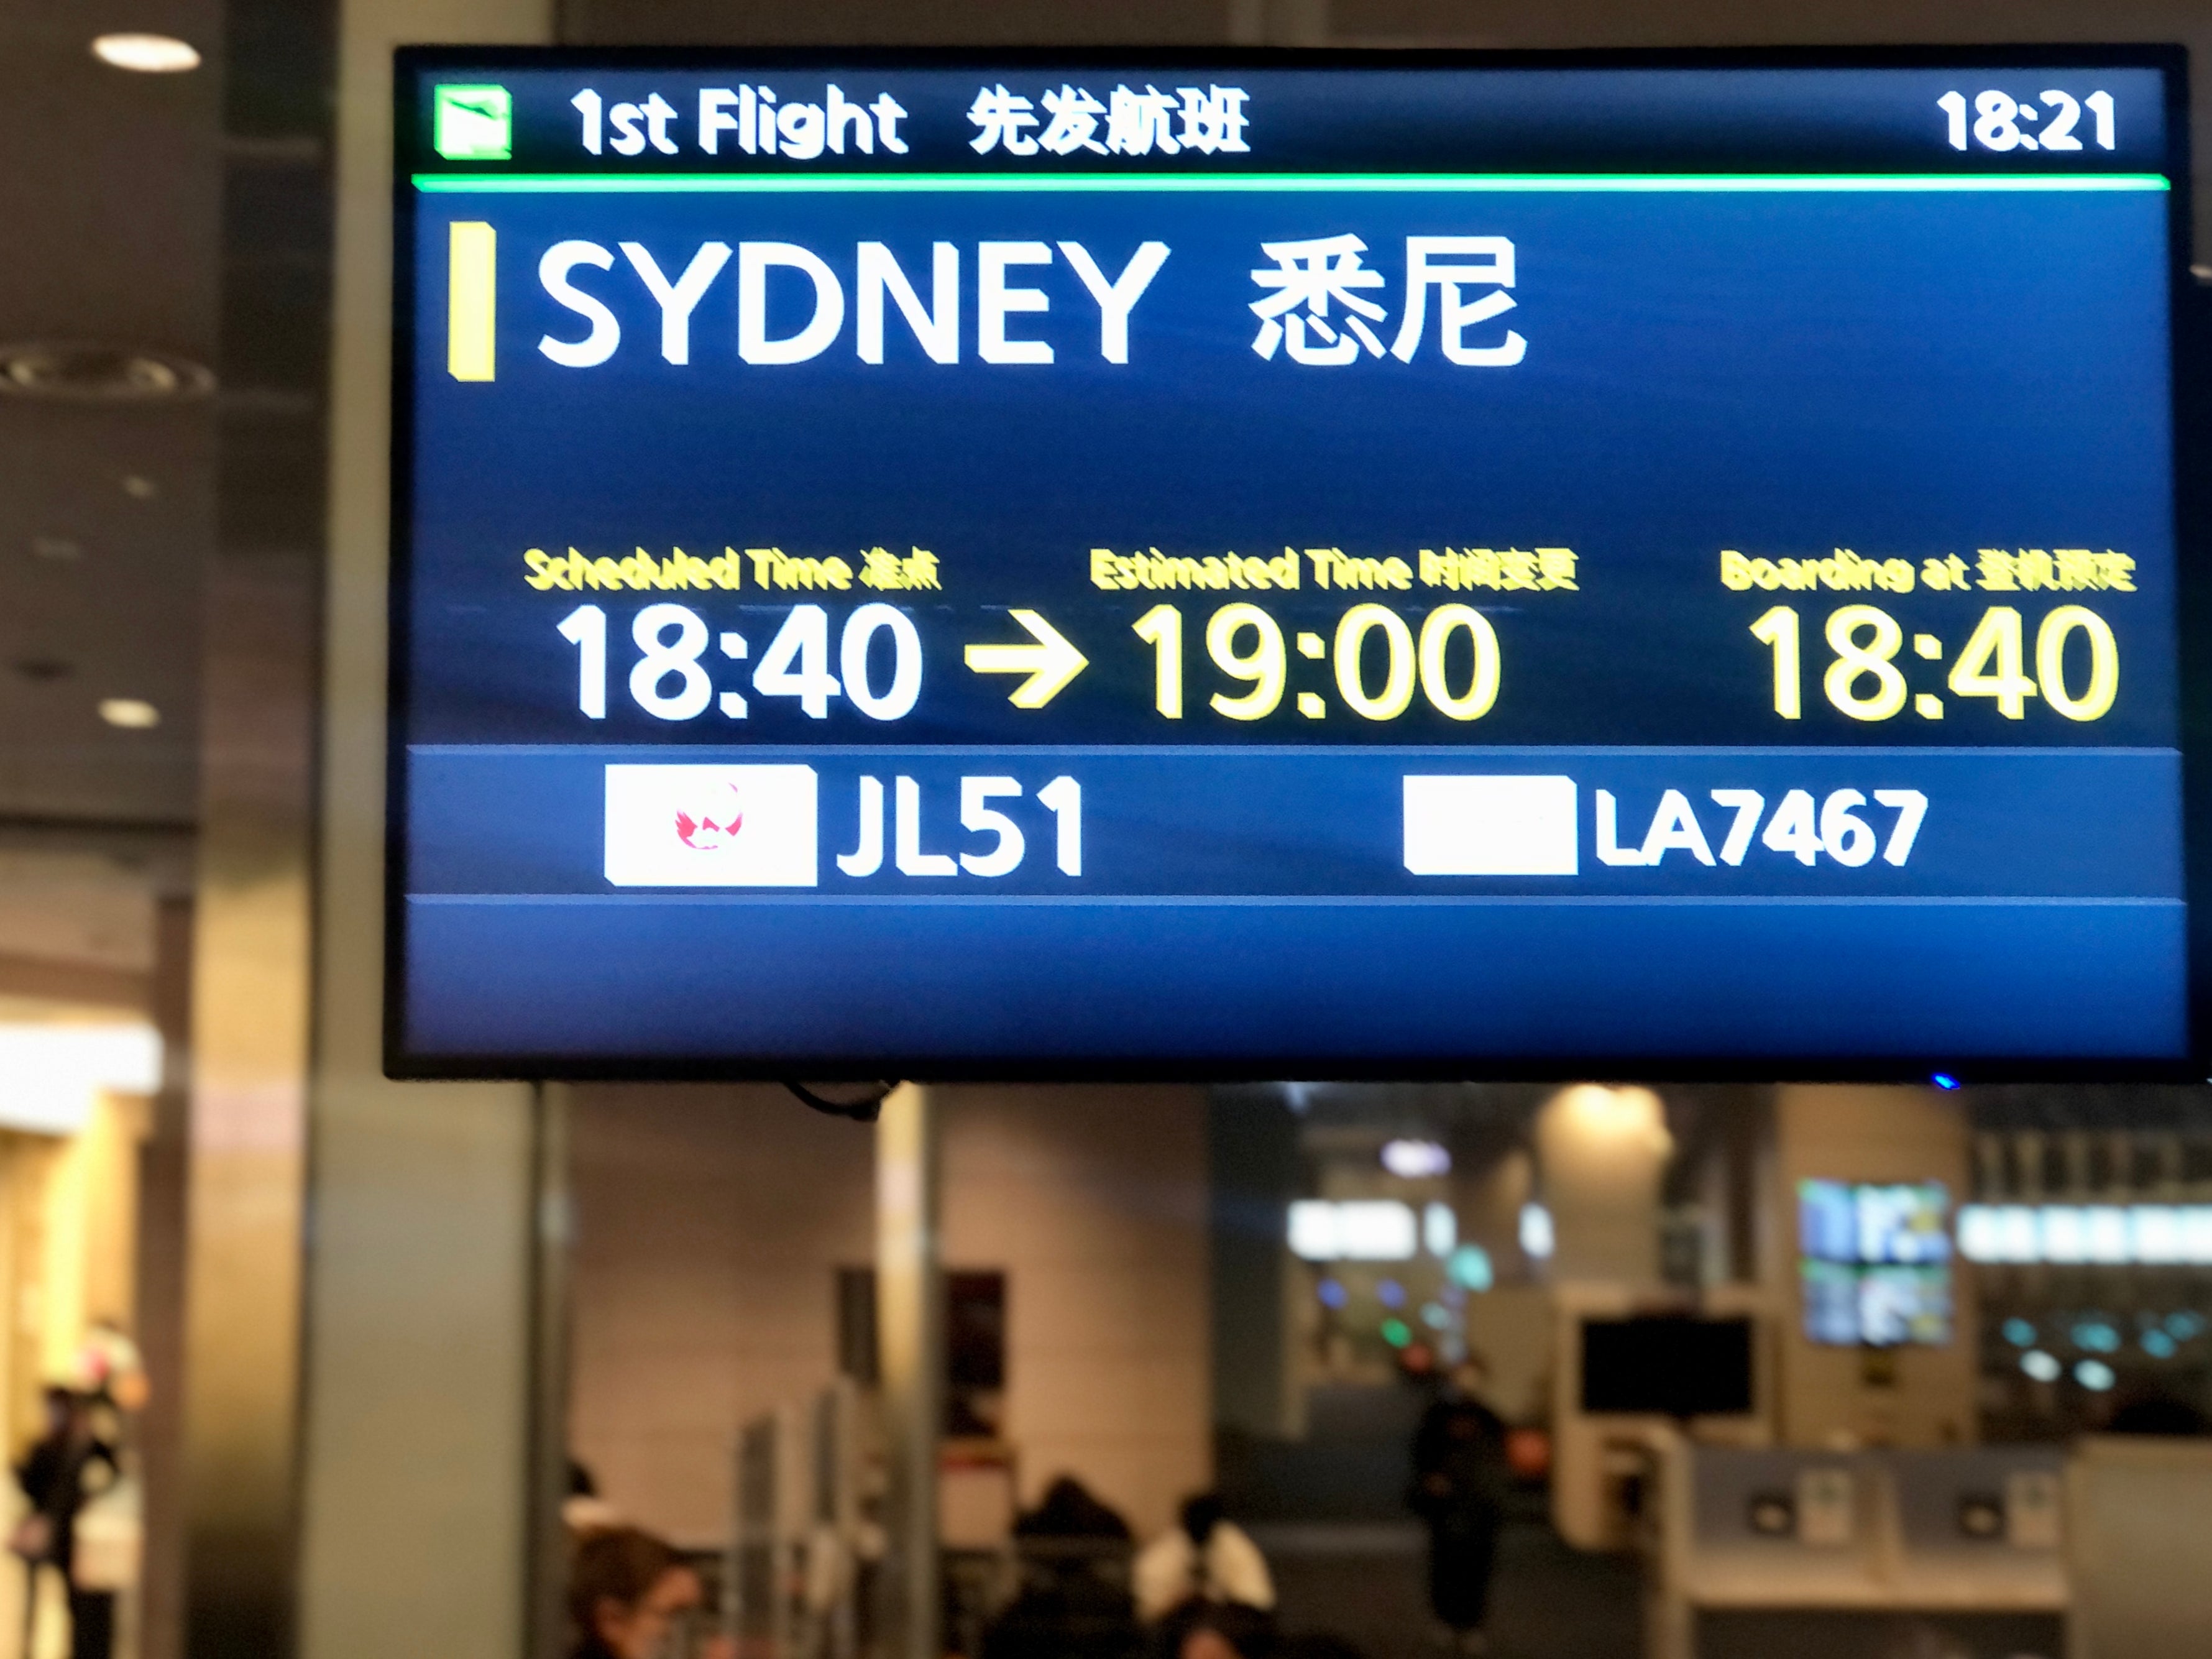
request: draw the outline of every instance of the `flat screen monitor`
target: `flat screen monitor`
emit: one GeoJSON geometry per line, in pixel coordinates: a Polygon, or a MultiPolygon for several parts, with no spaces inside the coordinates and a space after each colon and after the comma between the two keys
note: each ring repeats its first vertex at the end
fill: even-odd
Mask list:
{"type": "Polygon", "coordinates": [[[2195,591],[2178,550],[2175,332],[2186,186],[2179,50],[2084,46],[2029,50],[1628,55],[404,51],[398,58],[387,1062],[395,1075],[1281,1076],[2192,1073],[2179,652],[2195,591]]]}
{"type": "Polygon", "coordinates": [[[1680,1316],[1585,1320],[1582,1326],[1582,1409],[1588,1413],[1655,1414],[1677,1418],[1745,1413],[1753,1409],[1753,1322],[1749,1318],[1698,1319],[1680,1316]]]}
{"type": "Polygon", "coordinates": [[[1942,1182],[1863,1183],[1813,1179],[1799,1182],[1800,1287],[1803,1330],[1808,1340],[1826,1346],[1941,1346],[1950,1341],[1952,1326],[1951,1244],[1948,1191],[1942,1182]]]}

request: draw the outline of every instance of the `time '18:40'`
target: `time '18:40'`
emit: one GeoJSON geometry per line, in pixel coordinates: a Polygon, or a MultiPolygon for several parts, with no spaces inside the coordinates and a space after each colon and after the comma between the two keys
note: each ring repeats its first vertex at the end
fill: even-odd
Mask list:
{"type": "MultiPolygon", "coordinates": [[[[2115,705],[2119,683],[2118,647],[2112,629],[2100,616],[2080,605],[2061,605],[2044,615],[2035,630],[2033,677],[2026,671],[2025,622],[2014,606],[1989,606],[1954,655],[1942,684],[1956,698],[1988,699],[2006,720],[2021,720],[2034,697],[2069,720],[2085,723],[2103,718],[2115,705]]],[[[1833,657],[1821,676],[1820,689],[1832,707],[1852,720],[1870,722],[1889,720],[1910,706],[1923,720],[1943,719],[1946,703],[1935,690],[1914,690],[1898,660],[1906,636],[1897,619],[1872,605],[1853,604],[1830,613],[1822,632],[1833,657]]],[[[1751,623],[1748,629],[1771,653],[1774,711],[1786,720],[1802,718],[1804,700],[1802,622],[1796,608],[1777,605],[1751,623]]],[[[1917,631],[1911,637],[1913,656],[1939,665],[1946,654],[1946,642],[1936,635],[1917,631]]]]}

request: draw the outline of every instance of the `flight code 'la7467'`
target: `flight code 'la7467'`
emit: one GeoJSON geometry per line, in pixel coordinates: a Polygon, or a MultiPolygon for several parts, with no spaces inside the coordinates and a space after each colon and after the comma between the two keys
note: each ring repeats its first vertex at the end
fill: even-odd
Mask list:
{"type": "MultiPolygon", "coordinates": [[[[1756,848],[1808,867],[1825,859],[1847,868],[1863,868],[1876,860],[1901,869],[1909,860],[1929,810],[1929,797],[1918,789],[1834,789],[1818,800],[1809,789],[1789,788],[1772,805],[1760,791],[1746,788],[1711,789],[1704,818],[1688,791],[1668,787],[1661,791],[1645,819],[1641,800],[1625,801],[1608,788],[1594,789],[1593,849],[1601,865],[1619,868],[1743,866],[1756,848]]],[[[1404,867],[1416,876],[1574,876],[1582,873],[1577,782],[1565,775],[1407,775],[1404,779],[1404,867]]]]}
{"type": "Polygon", "coordinates": [[[1893,812],[1885,841],[1862,813],[1870,805],[1867,793],[1850,787],[1830,792],[1816,808],[1814,793],[1805,789],[1788,789],[1769,815],[1763,794],[1750,789],[1714,789],[1709,798],[1727,817],[1717,849],[1685,791],[1663,790],[1640,841],[1620,843],[1621,807],[1614,794],[1603,789],[1595,791],[1595,851],[1600,861],[1612,866],[1657,866],[1674,852],[1704,866],[1741,866],[1753,845],[1812,866],[1823,856],[1848,867],[1864,866],[1879,854],[1886,863],[1900,867],[1906,864],[1928,809],[1928,797],[1919,790],[1876,788],[1870,805],[1893,812]]]}

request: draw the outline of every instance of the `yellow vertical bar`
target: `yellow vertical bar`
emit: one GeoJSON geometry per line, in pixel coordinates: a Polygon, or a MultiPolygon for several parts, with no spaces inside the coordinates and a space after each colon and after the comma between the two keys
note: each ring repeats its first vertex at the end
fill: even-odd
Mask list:
{"type": "Polygon", "coordinates": [[[495,377],[495,338],[496,237],[493,225],[484,222],[454,222],[450,225],[448,365],[452,378],[465,381],[492,381],[495,377]]]}

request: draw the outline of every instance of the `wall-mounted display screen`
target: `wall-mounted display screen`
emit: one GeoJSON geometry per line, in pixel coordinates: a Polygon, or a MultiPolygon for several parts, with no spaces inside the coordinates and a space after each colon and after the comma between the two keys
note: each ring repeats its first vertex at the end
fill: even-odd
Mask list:
{"type": "Polygon", "coordinates": [[[2181,1067],[2189,1057],[2172,330],[2181,135],[2178,52],[2082,47],[2028,52],[1755,57],[784,55],[408,51],[399,60],[389,1066],[398,1074],[1382,1074],[1607,1067],[1839,1074],[2181,1067]]]}
{"type": "Polygon", "coordinates": [[[1838,1346],[1942,1345],[1951,1339],[1949,1193],[1941,1182],[1881,1184],[1808,1180],[1799,1182],[1800,1280],[1804,1334],[1813,1342],[1838,1346]]]}

